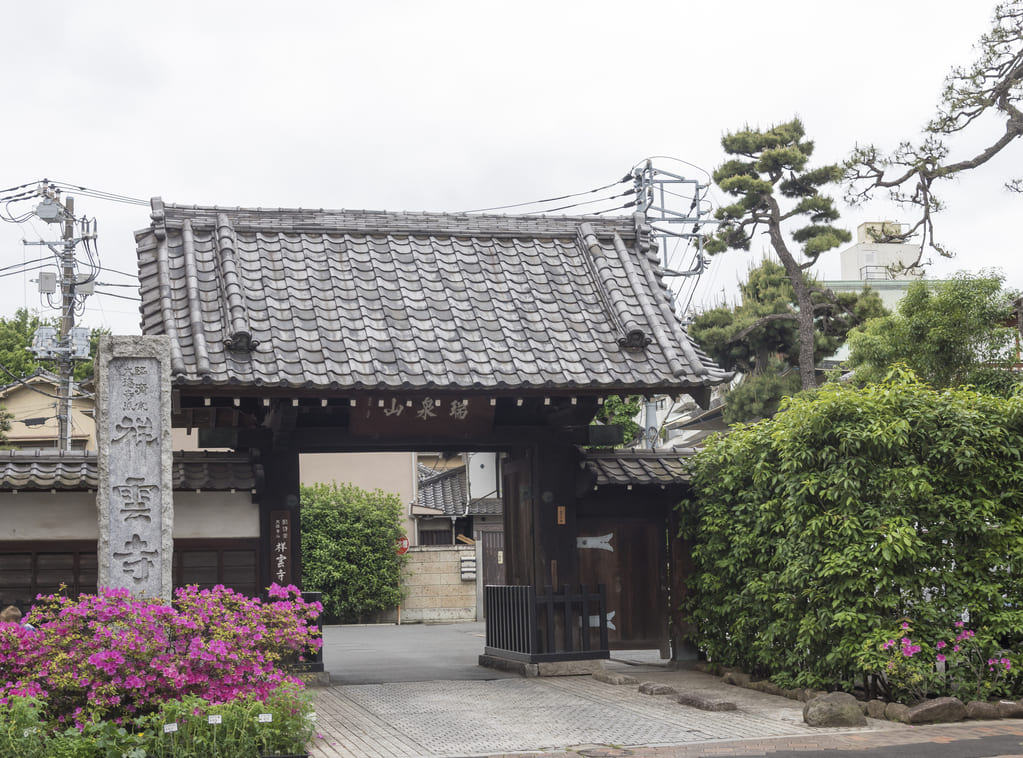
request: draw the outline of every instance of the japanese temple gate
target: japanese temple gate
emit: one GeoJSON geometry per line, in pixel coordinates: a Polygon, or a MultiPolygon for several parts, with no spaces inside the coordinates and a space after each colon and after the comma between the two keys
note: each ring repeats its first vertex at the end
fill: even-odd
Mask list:
{"type": "MultiPolygon", "coordinates": [[[[301,573],[299,486],[299,454],[321,452],[494,450],[504,452],[505,546],[507,582],[543,594],[545,586],[573,588],[602,577],[593,557],[642,540],[649,562],[630,564],[637,583],[663,587],[664,524],[670,499],[680,497],[679,478],[669,472],[639,506],[634,498],[602,501],[592,495],[599,473],[579,446],[619,442],[600,435],[614,429],[590,425],[607,395],[691,394],[705,405],[711,388],[728,377],[690,342],[676,316],[644,217],[532,217],[307,210],[257,210],[168,205],[154,198],[151,227],[137,233],[144,334],[170,338],[171,425],[198,431],[200,446],[247,452],[263,472],[254,578],[258,586],[299,581],[301,573]],[[641,526],[642,520],[663,525],[652,531],[641,526]],[[635,529],[614,532],[631,518],[635,529]]],[[[648,630],[629,642],[663,646],[663,634],[648,630]]],[[[617,619],[640,612],[618,608],[617,619]]]]}

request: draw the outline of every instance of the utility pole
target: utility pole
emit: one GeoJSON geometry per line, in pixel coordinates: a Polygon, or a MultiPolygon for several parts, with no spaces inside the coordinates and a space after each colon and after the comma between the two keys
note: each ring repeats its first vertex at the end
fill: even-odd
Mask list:
{"type": "MultiPolygon", "coordinates": [[[[27,245],[46,245],[59,257],[60,287],[61,291],[59,328],[55,335],[53,327],[41,327],[36,331],[31,348],[37,358],[56,361],[58,368],[58,450],[69,452],[72,448],[72,400],[74,367],[75,361],[89,359],[89,330],[75,327],[75,312],[78,298],[75,250],[78,243],[95,237],[94,223],[91,230],[87,222],[82,222],[82,236],[75,237],[74,197],[68,197],[61,204],[58,193],[43,183],[37,192],[43,199],[34,212],[42,220],[50,224],[63,223],[62,236],[59,242],[23,242],[27,245]],[[59,250],[54,246],[61,245],[59,250]]],[[[46,284],[40,275],[40,293],[51,294],[55,289],[52,273],[46,284]]]]}
{"type": "MultiPolygon", "coordinates": [[[[709,185],[654,167],[651,160],[647,160],[643,167],[635,170],[633,176],[639,210],[644,214],[651,229],[651,233],[661,246],[663,265],[662,275],[666,277],[688,277],[701,275],[705,268],[707,260],[703,253],[701,225],[709,221],[705,218],[703,208],[704,194],[709,185]],[[670,239],[695,241],[697,246],[693,269],[678,271],[670,269],[668,245],[670,239]],[[673,198],[683,198],[691,201],[688,208],[675,209],[678,204],[673,198]],[[691,193],[691,195],[680,194],[677,190],[691,193]],[[684,227],[691,225],[689,231],[684,227]]],[[[659,424],[657,418],[657,404],[655,398],[647,396],[645,404],[643,442],[649,449],[654,449],[659,441],[659,424]]]]}
{"type": "Polygon", "coordinates": [[[74,323],[76,273],[74,251],[76,242],[74,238],[74,197],[67,197],[64,204],[65,212],[62,257],[62,270],[61,287],[62,291],[59,341],[59,345],[63,348],[58,355],[59,374],[62,386],[58,414],[60,449],[70,451],[72,432],[72,388],[74,364],[70,338],[74,323]]]}

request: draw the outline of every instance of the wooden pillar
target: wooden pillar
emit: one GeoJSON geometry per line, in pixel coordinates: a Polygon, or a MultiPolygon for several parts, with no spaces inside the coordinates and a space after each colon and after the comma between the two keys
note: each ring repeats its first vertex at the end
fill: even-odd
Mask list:
{"type": "Polygon", "coordinates": [[[533,571],[534,537],[532,475],[532,457],[528,450],[515,450],[502,464],[502,482],[503,504],[505,581],[511,585],[534,585],[533,571]]]}
{"type": "Polygon", "coordinates": [[[260,553],[258,565],[259,586],[264,589],[272,583],[301,585],[302,572],[300,502],[300,468],[298,451],[292,448],[273,447],[261,451],[260,460],[264,468],[264,489],[260,504],[260,553]]]}
{"type": "Polygon", "coordinates": [[[534,463],[533,512],[535,549],[533,570],[535,587],[541,588],[545,585],[574,587],[578,584],[577,533],[575,486],[579,469],[579,453],[573,445],[547,443],[539,445],[535,448],[534,463]]]}

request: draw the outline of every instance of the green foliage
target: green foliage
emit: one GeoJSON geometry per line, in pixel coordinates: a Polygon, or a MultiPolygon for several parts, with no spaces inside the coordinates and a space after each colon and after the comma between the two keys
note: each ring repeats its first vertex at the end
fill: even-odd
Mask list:
{"type": "Polygon", "coordinates": [[[41,717],[42,707],[40,701],[30,697],[14,697],[0,707],[0,756],[18,756],[22,758],[42,758],[49,755],[45,748],[45,726],[41,717]]]}
{"type": "Polygon", "coordinates": [[[158,712],[120,722],[88,720],[53,732],[38,720],[39,704],[31,698],[13,697],[0,710],[0,755],[28,758],[238,758],[242,756],[293,755],[304,753],[313,733],[312,704],[308,694],[286,685],[263,699],[251,696],[217,704],[192,695],[164,703],[158,712]],[[219,723],[211,724],[209,716],[219,716],[219,723]],[[165,725],[174,725],[174,731],[164,730],[165,725]]]}
{"type": "Polygon", "coordinates": [[[706,248],[712,255],[730,249],[749,250],[751,241],[759,227],[780,229],[781,213],[775,194],[798,201],[792,208],[784,212],[785,220],[806,215],[810,223],[793,231],[793,237],[804,246],[804,253],[814,260],[824,251],[852,239],[849,232],[824,223],[837,219],[839,215],[832,199],[820,194],[821,187],[841,180],[843,173],[839,165],[830,165],[804,170],[814,148],[813,142],[805,139],[805,130],[800,120],[794,120],[762,130],[747,126],[722,138],[722,146],[729,155],[743,156],[746,160],[730,159],[716,169],[712,178],[723,191],[738,198],[738,202],[717,210],[716,217],[723,222],[716,236],[707,242],[706,248]]]}
{"type": "Polygon", "coordinates": [[[914,281],[893,315],[869,321],[850,334],[849,366],[855,369],[857,382],[879,381],[894,363],[904,363],[920,377],[939,389],[969,383],[1000,394],[1009,394],[1018,382],[1009,370],[1015,359],[1014,340],[1016,330],[1006,325],[1018,293],[1002,289],[1003,276],[987,272],[979,276],[961,273],[944,282],[914,281]]]}
{"type": "Polygon", "coordinates": [[[352,622],[364,614],[396,607],[400,601],[399,572],[405,558],[396,554],[396,542],[403,532],[400,522],[402,505],[398,496],[380,491],[368,492],[349,484],[318,484],[301,488],[302,519],[303,589],[322,592],[324,610],[328,617],[352,622]]]}
{"type": "MultiPolygon", "coordinates": [[[[19,307],[12,318],[0,318],[0,363],[9,373],[0,373],[0,384],[10,383],[12,375],[23,378],[33,373],[41,366],[55,371],[55,364],[51,361],[39,362],[27,348],[32,342],[35,331],[41,326],[52,326],[59,329],[59,318],[44,318],[19,307]]],[[[78,381],[92,377],[94,369],[92,360],[75,362],[74,378],[78,381]]],[[[99,338],[107,330],[93,329],[90,336],[90,351],[94,356],[99,338]]]]}
{"type": "Polygon", "coordinates": [[[840,216],[832,199],[820,193],[821,188],[842,178],[842,170],[836,164],[807,169],[807,164],[813,152],[813,142],[806,139],[804,127],[798,119],[763,130],[748,127],[722,137],[722,147],[731,157],[714,172],[713,179],[723,191],[738,199],[735,203],[718,209],[714,215],[720,222],[717,233],[705,243],[705,249],[712,255],[729,249],[749,250],[754,237],[764,232],[788,279],[796,307],[789,314],[796,322],[800,386],[805,390],[817,386],[814,365],[816,304],[804,273],[824,252],[851,240],[849,232],[831,225],[840,216]],[[786,239],[786,232],[800,246],[804,261],[797,261],[786,239]],[[792,229],[789,222],[804,224],[792,229]]]}
{"type": "MultiPolygon", "coordinates": [[[[736,308],[721,307],[703,313],[694,320],[688,332],[714,360],[725,369],[744,374],[743,382],[729,392],[724,417],[726,422],[754,421],[774,414],[782,398],[800,391],[801,385],[798,371],[800,348],[796,319],[796,296],[784,267],[764,258],[759,267],[750,270],[747,281],[740,286],[741,302],[736,308]]],[[[803,281],[812,291],[815,364],[836,351],[851,328],[869,318],[886,313],[878,297],[871,289],[858,294],[844,293],[831,300],[816,290],[816,281],[804,274],[803,281]]]]}
{"type": "Polygon", "coordinates": [[[780,360],[771,360],[763,372],[746,375],[740,383],[725,394],[726,404],[723,411],[723,420],[728,424],[733,424],[758,420],[770,417],[777,412],[783,398],[792,396],[800,391],[800,380],[797,372],[780,360]]]}
{"type": "Polygon", "coordinates": [[[630,396],[623,398],[619,396],[609,396],[596,414],[595,420],[610,425],[618,425],[622,427],[624,444],[628,444],[640,435],[642,428],[635,420],[642,408],[642,401],[640,396],[630,396]]]}
{"type": "Polygon", "coordinates": [[[895,371],[882,383],[860,388],[830,383],[813,394],[794,397],[776,417],[711,440],[692,462],[693,501],[681,504],[684,536],[693,540],[692,598],[685,609],[695,630],[694,640],[716,664],[741,666],[787,685],[848,686],[857,675],[862,642],[878,628],[912,615],[919,636],[935,640],[951,620],[968,611],[971,623],[1009,644],[1023,638],[1023,568],[1023,396],[1000,398],[965,389],[933,390],[907,371],[895,371]]]}

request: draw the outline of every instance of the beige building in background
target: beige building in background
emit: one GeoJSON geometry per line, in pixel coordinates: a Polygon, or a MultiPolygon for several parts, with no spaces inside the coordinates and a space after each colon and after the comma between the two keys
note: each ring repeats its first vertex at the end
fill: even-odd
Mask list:
{"type": "MultiPolygon", "coordinates": [[[[0,388],[0,403],[11,415],[11,428],[7,433],[7,442],[10,447],[21,450],[59,450],[58,406],[59,378],[53,373],[39,368],[34,374],[0,388]]],[[[80,451],[97,449],[95,433],[95,402],[91,392],[87,392],[81,383],[74,383],[71,418],[71,449],[80,451]]]]}

